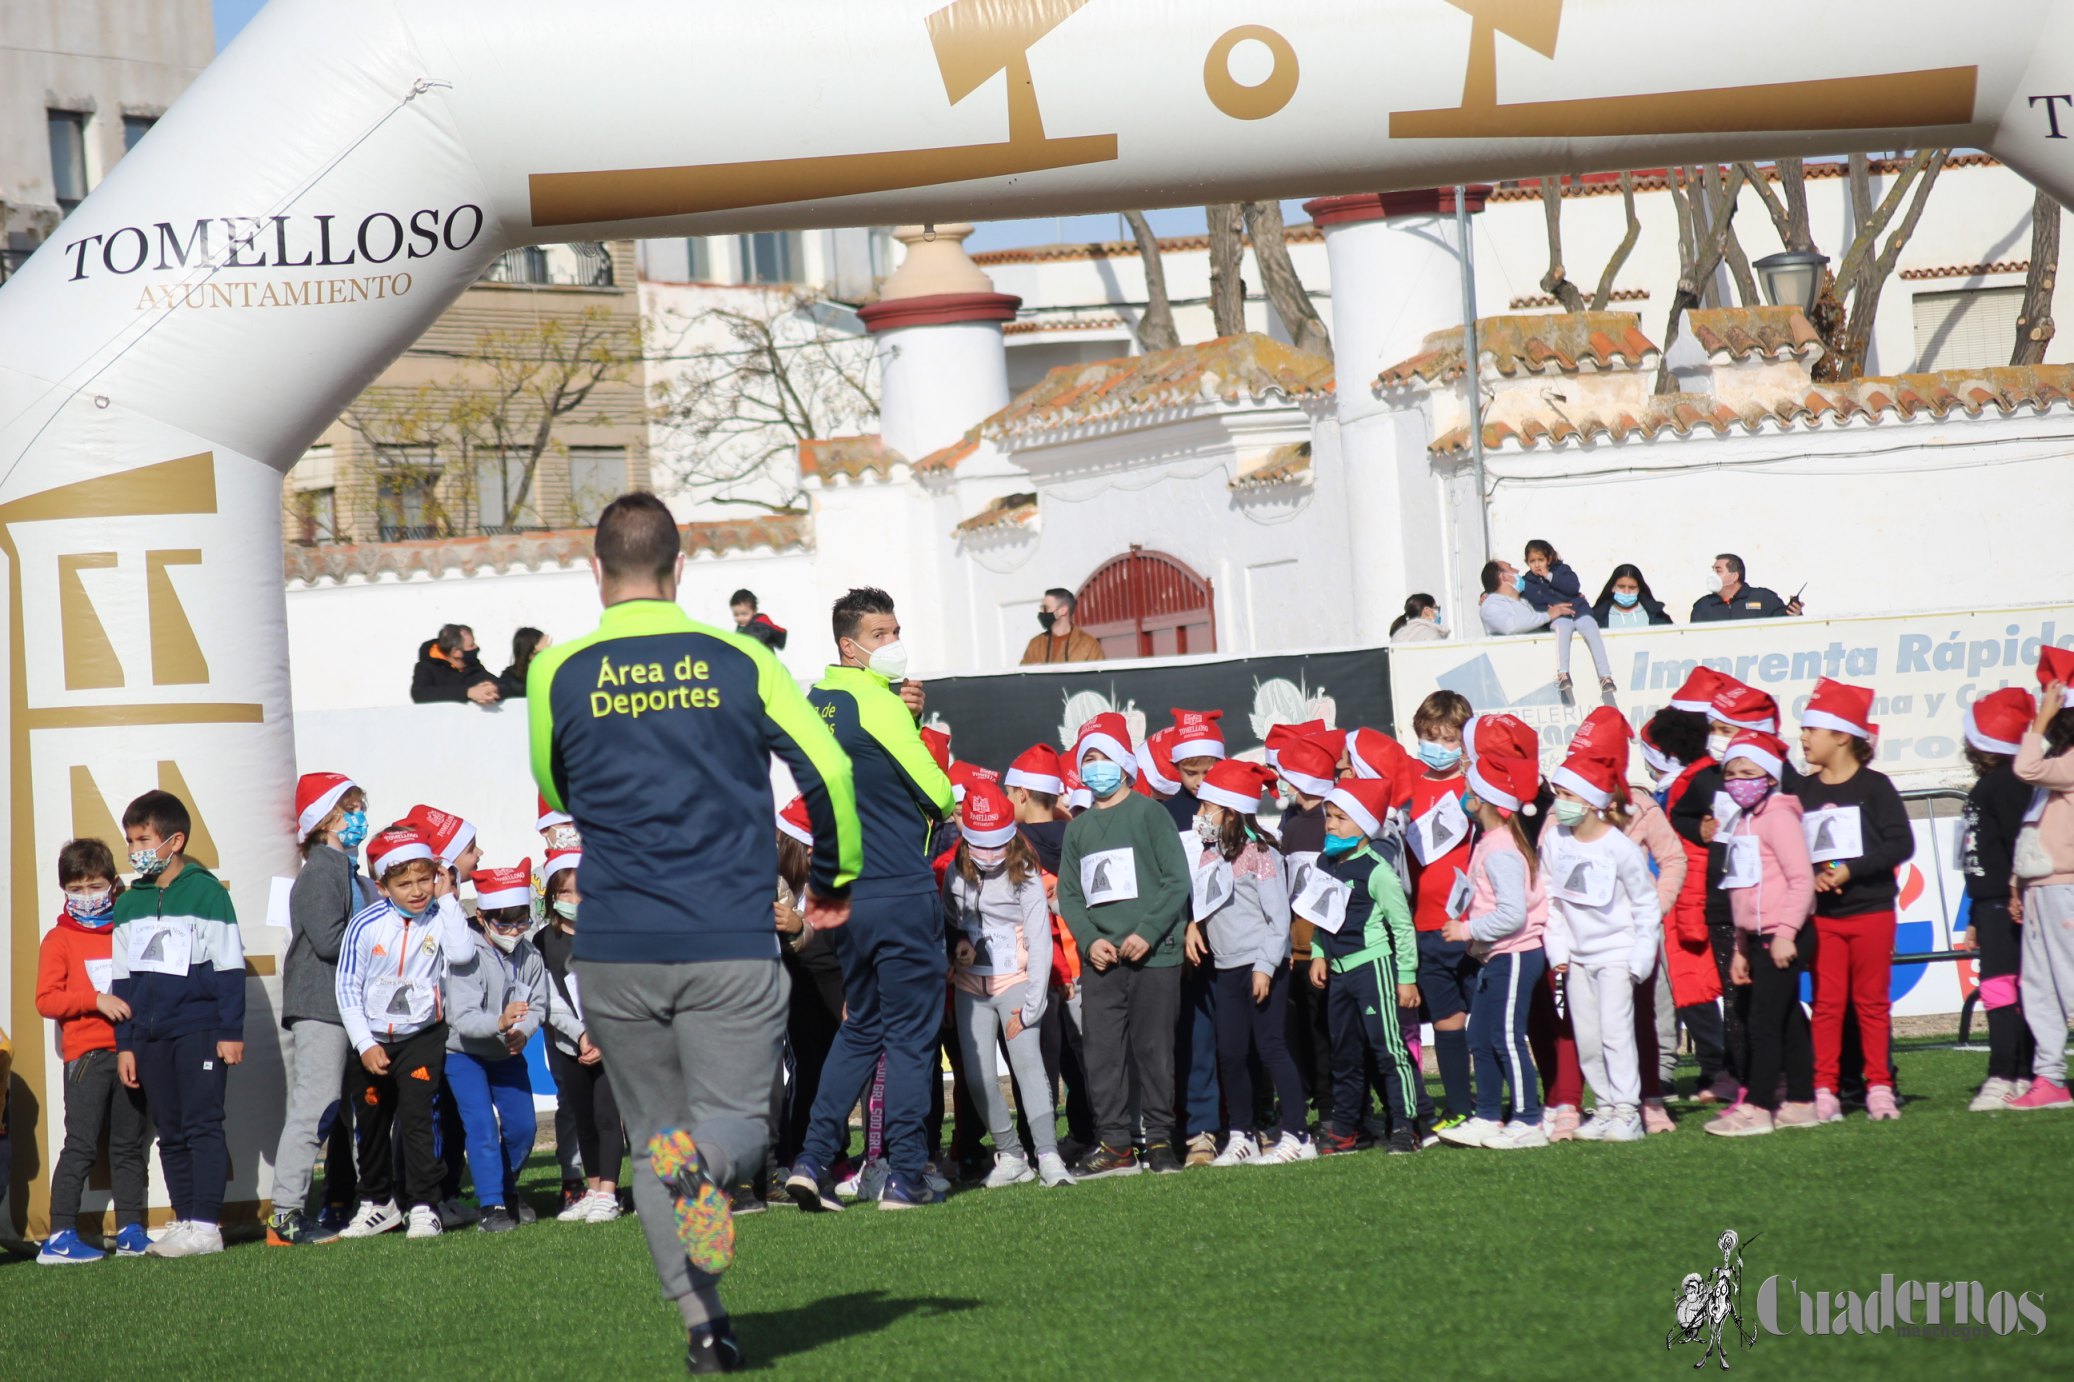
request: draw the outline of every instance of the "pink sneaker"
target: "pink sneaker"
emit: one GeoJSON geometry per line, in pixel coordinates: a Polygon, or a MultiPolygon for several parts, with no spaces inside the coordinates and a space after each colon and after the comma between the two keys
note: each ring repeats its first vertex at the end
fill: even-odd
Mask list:
{"type": "Polygon", "coordinates": [[[1707,1125],[1705,1131],[1712,1135],[1732,1137],[1767,1135],[1773,1131],[1774,1121],[1771,1113],[1754,1105],[1745,1103],[1725,1112],[1707,1125]]]}
{"type": "Polygon", "coordinates": [[[1676,1126],[1675,1122],[1661,1099],[1644,1101],[1641,1110],[1641,1115],[1645,1134],[1666,1133],[1674,1131],[1676,1126]]]}
{"type": "Polygon", "coordinates": [[[1550,1142],[1573,1140],[1582,1121],[1578,1108],[1568,1105],[1557,1105],[1547,1110],[1547,1116],[1544,1121],[1550,1142]]]}
{"type": "Polygon", "coordinates": [[[1883,1085],[1874,1085],[1869,1087],[1866,1100],[1867,1115],[1871,1121],[1899,1120],[1900,1115],[1899,1106],[1891,1086],[1883,1085]]]}
{"type": "Polygon", "coordinates": [[[1833,1090],[1819,1087],[1815,1092],[1813,1107],[1816,1121],[1820,1123],[1831,1123],[1843,1121],[1844,1116],[1840,1102],[1833,1090]]]}
{"type": "Polygon", "coordinates": [[[2041,1109],[2074,1107],[2074,1095],[2070,1095],[2067,1084],[2040,1077],[2036,1078],[2027,1092],[2008,1101],[2007,1107],[2013,1110],[2027,1111],[2041,1109]]]}

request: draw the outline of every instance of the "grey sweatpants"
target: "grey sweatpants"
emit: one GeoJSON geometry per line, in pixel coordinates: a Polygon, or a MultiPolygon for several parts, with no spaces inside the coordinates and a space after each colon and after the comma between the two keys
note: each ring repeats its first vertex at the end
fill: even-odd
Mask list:
{"type": "Polygon", "coordinates": [[[1566,997],[1575,1035],[1583,1075],[1600,1106],[1638,1105],[1640,1098],[1638,1059],[1632,1008],[1637,987],[1625,966],[1591,968],[1572,962],[1566,971],[1566,997]]]}
{"type": "Polygon", "coordinates": [[[672,1199],[651,1168],[647,1145],[659,1132],[679,1128],[689,1131],[710,1179],[725,1188],[761,1168],[767,1145],[769,1095],[782,1053],[791,982],[778,958],[675,964],[637,964],[576,961],[589,1035],[602,1054],[629,1139],[635,1203],[665,1298],[679,1302],[688,1326],[720,1315],[716,1277],[692,1270],[676,1231],[672,1199]]]}
{"type": "Polygon", "coordinates": [[[290,1027],[290,1076],[285,1117],[275,1159],[272,1195],[275,1210],[302,1210],[307,1200],[315,1161],[320,1153],[319,1127],[325,1110],[339,1100],[346,1065],[352,1054],[348,1037],[342,1025],[311,1019],[297,1019],[290,1027]]]}
{"type": "MultiPolygon", "coordinates": [[[[997,1153],[1028,1154],[1017,1136],[1014,1118],[1000,1088],[996,1048],[1011,1015],[1021,1012],[1028,997],[1028,981],[991,997],[981,997],[953,988],[957,1032],[968,1090],[982,1110],[997,1153]]],[[[1018,1105],[1024,1111],[1038,1157],[1056,1153],[1056,1112],[1051,1106],[1038,1026],[1028,1026],[1006,1044],[1018,1105]]]]}
{"type": "Polygon", "coordinates": [[[1667,961],[1661,946],[1652,979],[1640,988],[1647,990],[1652,1009],[1651,1015],[1655,1032],[1659,1082],[1663,1097],[1676,1097],[1675,1075],[1677,1059],[1677,1016],[1668,974],[1667,961]]]}
{"type": "Polygon", "coordinates": [[[2074,1013],[2074,885],[2031,886],[2023,895],[2020,990],[2024,1016],[2036,1046],[2033,1062],[2033,1076],[2064,1084],[2067,1076],[2066,1048],[2069,1016],[2074,1013]]]}
{"type": "MultiPolygon", "coordinates": [[[[151,1119],[142,1090],[123,1087],[118,1077],[118,1054],[112,1049],[89,1051],[64,1064],[65,1138],[51,1179],[50,1226],[52,1232],[75,1228],[81,1196],[106,1134],[117,1227],[146,1221],[148,1161],[152,1137],[151,1119]]],[[[0,1234],[11,1234],[11,1226],[0,1222],[0,1234]]]]}

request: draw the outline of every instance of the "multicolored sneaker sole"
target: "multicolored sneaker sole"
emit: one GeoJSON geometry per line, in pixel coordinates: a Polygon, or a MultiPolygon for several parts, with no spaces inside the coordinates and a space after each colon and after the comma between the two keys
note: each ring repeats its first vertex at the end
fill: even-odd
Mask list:
{"type": "Polygon", "coordinates": [[[734,1252],[735,1232],[729,1196],[705,1171],[693,1138],[683,1129],[669,1129],[655,1135],[648,1143],[648,1156],[655,1175],[672,1196],[676,1233],[692,1267],[711,1276],[724,1273],[731,1264],[734,1252]]]}

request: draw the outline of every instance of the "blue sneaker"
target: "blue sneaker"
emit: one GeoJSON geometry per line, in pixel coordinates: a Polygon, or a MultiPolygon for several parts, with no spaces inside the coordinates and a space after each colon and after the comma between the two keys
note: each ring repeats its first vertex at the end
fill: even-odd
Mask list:
{"type": "Polygon", "coordinates": [[[106,1254],[84,1242],[73,1229],[66,1229],[52,1235],[43,1243],[36,1260],[41,1265],[73,1265],[103,1260],[106,1254]]]}
{"type": "Polygon", "coordinates": [[[116,1237],[116,1255],[120,1257],[139,1257],[144,1255],[151,1244],[151,1240],[145,1227],[139,1223],[123,1225],[116,1237]]]}
{"type": "Polygon", "coordinates": [[[901,1173],[890,1173],[877,1202],[881,1210],[897,1210],[931,1206],[943,1203],[945,1196],[931,1187],[925,1180],[910,1180],[901,1173]]]}
{"type": "Polygon", "coordinates": [[[308,1235],[310,1242],[329,1242],[336,1241],[343,1229],[352,1222],[352,1206],[327,1204],[320,1210],[308,1235]]]}
{"type": "Polygon", "coordinates": [[[840,1212],[845,1206],[836,1195],[831,1179],[810,1156],[802,1154],[795,1161],[785,1183],[785,1190],[801,1209],[811,1212],[840,1212]]]}

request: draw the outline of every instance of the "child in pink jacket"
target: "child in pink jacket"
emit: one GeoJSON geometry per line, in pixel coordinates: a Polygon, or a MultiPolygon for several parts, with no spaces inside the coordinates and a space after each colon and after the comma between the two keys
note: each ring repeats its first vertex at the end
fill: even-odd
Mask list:
{"type": "Polygon", "coordinates": [[[1763,1135],[1779,1128],[1818,1126],[1813,1107],[1813,1052],[1810,1028],[1799,1001],[1799,977],[1812,961],[1817,936],[1807,922],[1813,908],[1813,877],[1798,799],[1778,790],[1786,757],[1784,742],[1764,731],[1742,730],[1733,737],[1722,759],[1724,788],[1739,810],[1726,832],[1727,860],[1720,886],[1728,892],[1739,945],[1731,961],[1734,1001],[1745,1026],[1747,1096],[1706,1127],[1709,1133],[1725,1136],[1763,1135]],[[1783,1104],[1777,1094],[1782,1068],[1786,1087],[1783,1104]]]}
{"type": "Polygon", "coordinates": [[[2049,646],[2042,652],[2038,676],[2044,687],[2035,723],[2023,737],[2013,765],[2018,779],[2035,789],[2013,852],[2014,873],[2021,892],[2021,998],[2025,1019],[2034,1038],[2033,1079],[2028,1090],[2008,1100],[2007,1107],[2020,1111],[2068,1106],[2074,1099],[2068,1088],[2065,1049],[2068,1017],[2074,1012],[2074,752],[2074,709],[2065,708],[2067,681],[2074,676],[2074,651],[2049,646]]]}

